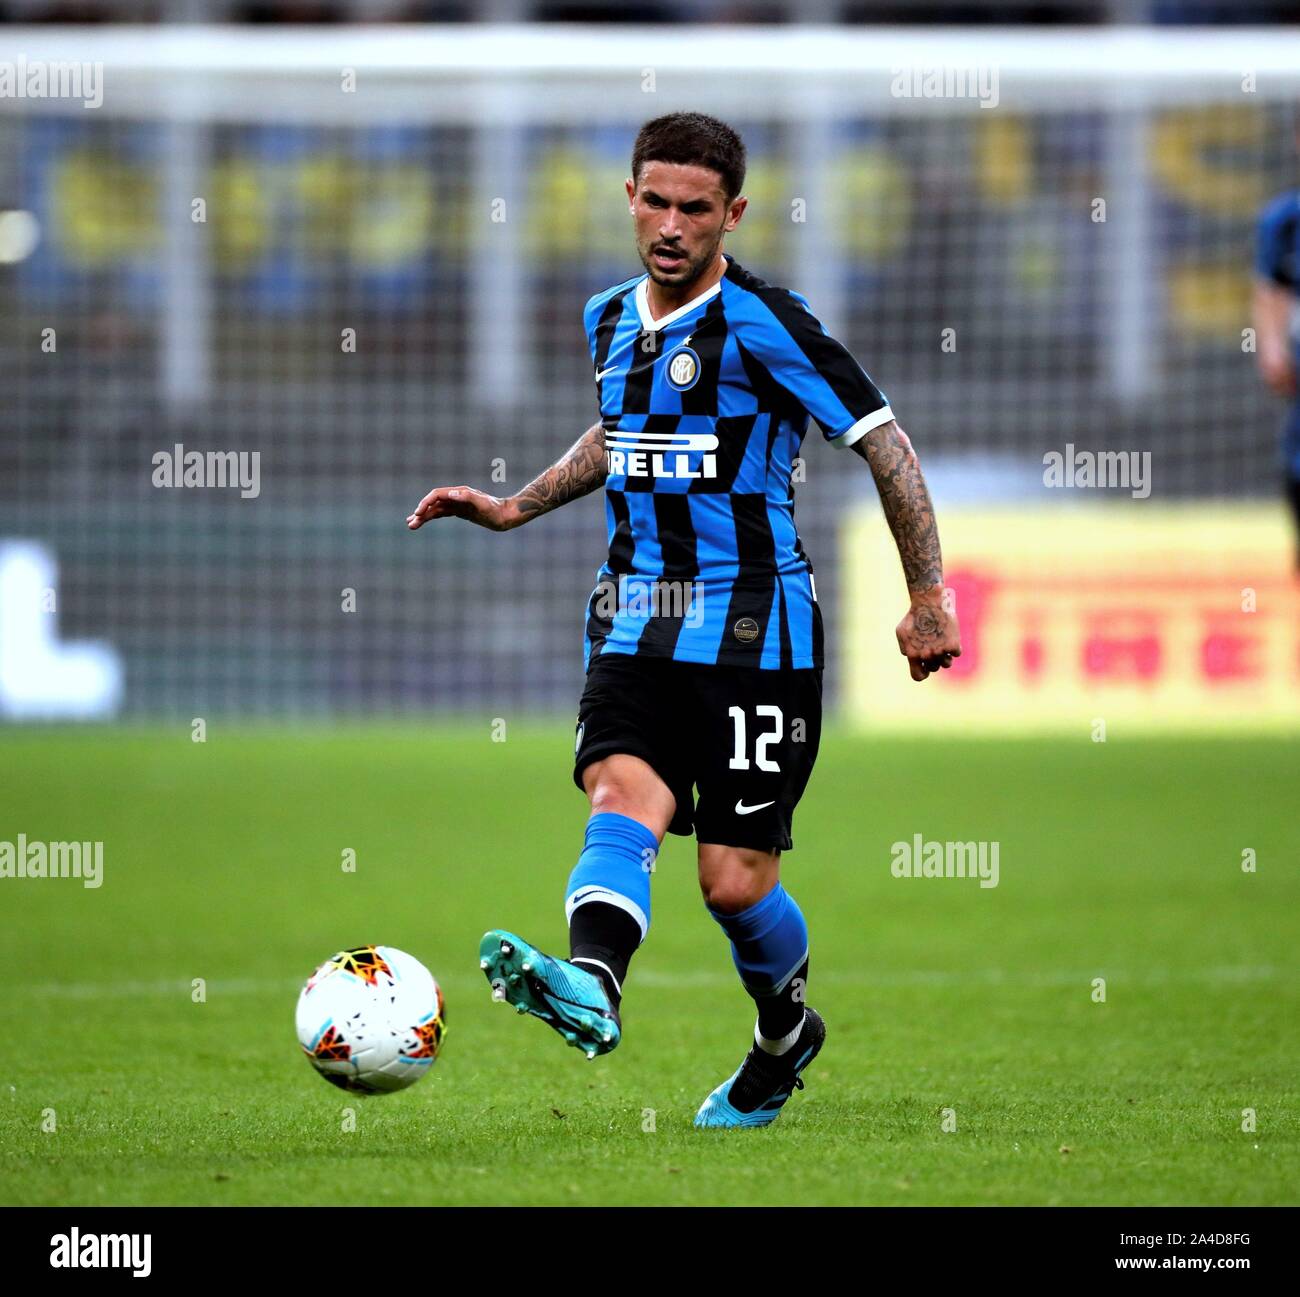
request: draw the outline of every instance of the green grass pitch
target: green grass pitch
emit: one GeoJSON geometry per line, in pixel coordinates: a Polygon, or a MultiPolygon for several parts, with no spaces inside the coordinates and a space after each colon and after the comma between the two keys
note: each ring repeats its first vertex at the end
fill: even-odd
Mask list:
{"type": "Polygon", "coordinates": [[[561,720],[492,741],[488,726],[228,732],[214,723],[203,745],[178,729],[0,734],[0,840],[103,839],[105,882],[94,891],[73,880],[0,879],[0,912],[11,960],[3,991],[5,1050],[0,1070],[0,1202],[42,1204],[764,1204],[1244,1204],[1300,1202],[1297,1037],[1300,1032],[1300,889],[1295,836],[1297,749],[1286,739],[912,741],[828,735],[782,872],[813,934],[809,997],[829,1022],[828,1046],[778,1123],[766,1131],[700,1132],[690,1126],[697,1104],[742,1058],[754,1020],[723,937],[699,901],[692,842],[670,838],[655,872],[653,931],[633,963],[624,1004],[625,1039],[614,1055],[588,1063],[540,1024],[492,1003],[475,958],[482,931],[503,925],[563,954],[562,890],[580,843],[586,804],[570,782],[571,726],[561,720]],[[447,990],[450,1032],[431,1076],[398,1096],[351,1097],[316,1078],[293,1039],[295,993],[315,964],[338,948],[376,940],[423,958],[447,990]],[[1000,886],[891,877],[891,843],[924,837],[999,842],[1000,886]],[[1106,979],[1105,1003],[1093,1002],[1093,978],[1106,979]],[[1257,872],[1242,872],[1244,849],[1256,851],[1257,872]],[[206,1002],[192,1000],[194,978],[206,979],[206,1002]]]}

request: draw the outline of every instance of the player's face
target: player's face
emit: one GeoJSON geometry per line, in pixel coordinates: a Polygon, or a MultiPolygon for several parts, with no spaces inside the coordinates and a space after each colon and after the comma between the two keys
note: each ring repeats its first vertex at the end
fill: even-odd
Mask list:
{"type": "Polygon", "coordinates": [[[643,164],[639,177],[626,183],[639,257],[653,282],[666,288],[680,288],[691,284],[715,264],[725,234],[735,228],[747,202],[742,197],[728,203],[718,172],[699,166],[653,161],[643,164]]]}

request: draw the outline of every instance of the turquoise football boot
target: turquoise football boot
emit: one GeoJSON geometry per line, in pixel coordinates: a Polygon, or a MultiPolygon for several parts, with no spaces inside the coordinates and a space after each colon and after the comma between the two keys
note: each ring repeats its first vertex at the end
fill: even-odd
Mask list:
{"type": "Polygon", "coordinates": [[[490,929],[480,943],[480,966],[491,985],[493,999],[514,1005],[518,1013],[535,1015],[559,1033],[569,1044],[584,1051],[588,1059],[613,1051],[621,1037],[621,1022],[599,978],[572,963],[548,956],[511,932],[490,929]]]}
{"type": "Polygon", "coordinates": [[[694,1120],[695,1127],[762,1127],[774,1122],[795,1089],[804,1089],[802,1074],[821,1049],[826,1033],[824,1021],[814,1009],[806,1008],[802,1034],[787,1055],[776,1056],[768,1054],[755,1044],[738,1070],[713,1091],[703,1102],[694,1120]]]}

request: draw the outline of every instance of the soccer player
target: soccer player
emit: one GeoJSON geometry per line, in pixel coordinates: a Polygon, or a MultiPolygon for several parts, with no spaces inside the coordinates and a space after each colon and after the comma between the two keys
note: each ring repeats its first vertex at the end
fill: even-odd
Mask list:
{"type": "Polygon", "coordinates": [[[494,997],[542,1020],[591,1058],[616,1048],[621,1034],[619,1008],[629,964],[651,923],[650,869],[665,833],[696,834],[703,901],[729,940],[741,983],[758,1007],[753,1042],[739,1068],[707,1096],[694,1119],[697,1126],[754,1127],[774,1121],[824,1042],[826,1024],[807,1001],[809,939],[804,915],[778,876],[782,853],[792,848],[791,819],[812,771],[820,737],[823,642],[813,571],[793,524],[792,468],[811,414],[838,452],[858,455],[871,469],[900,554],[912,605],[896,630],[913,679],[921,682],[960,653],[957,622],[945,600],[938,527],[916,457],[883,394],[842,345],[827,335],[800,295],[767,284],[722,251],[746,210],[744,144],[730,126],[700,113],[675,113],[647,122],[636,138],[626,190],[643,273],[594,296],[583,313],[602,416],[559,461],[515,495],[501,499],[463,485],[431,490],[406,520],[412,531],[437,518],[456,517],[504,532],[605,485],[610,549],[589,602],[585,638],[586,681],[577,718],[574,778],[591,801],[585,843],[566,888],[569,958],[549,956],[508,930],[489,931],[479,951],[494,997]]]}
{"type": "Polygon", "coordinates": [[[1297,398],[1297,356],[1300,351],[1300,328],[1297,323],[1297,293],[1300,289],[1300,190],[1292,190],[1269,202],[1258,221],[1253,312],[1257,338],[1257,363],[1267,386],[1276,394],[1291,402],[1283,430],[1282,449],[1285,493],[1295,520],[1297,542],[1296,565],[1300,572],[1300,402],[1297,398]]]}

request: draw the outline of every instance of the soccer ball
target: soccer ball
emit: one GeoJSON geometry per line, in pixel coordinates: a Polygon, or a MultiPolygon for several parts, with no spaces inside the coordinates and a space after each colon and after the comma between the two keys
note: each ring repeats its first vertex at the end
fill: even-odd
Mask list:
{"type": "Polygon", "coordinates": [[[317,968],[299,995],[296,1013],[297,1038],[309,1061],[326,1080],[344,1089],[366,1093],[385,1093],[408,1088],[426,1074],[437,1058],[445,1033],[445,1009],[442,991],[428,969],[411,955],[389,946],[366,946],[337,953],[317,968]]]}

